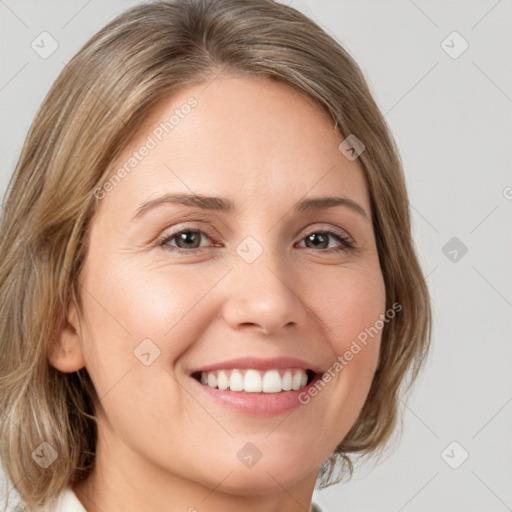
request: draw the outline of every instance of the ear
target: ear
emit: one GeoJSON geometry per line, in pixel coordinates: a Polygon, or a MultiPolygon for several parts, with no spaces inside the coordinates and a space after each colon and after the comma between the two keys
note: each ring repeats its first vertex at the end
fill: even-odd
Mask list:
{"type": "Polygon", "coordinates": [[[82,335],[78,318],[78,310],[72,301],[66,318],[56,333],[55,339],[48,356],[49,361],[51,365],[62,372],[71,373],[79,370],[85,366],[85,362],[82,351],[82,335]]]}

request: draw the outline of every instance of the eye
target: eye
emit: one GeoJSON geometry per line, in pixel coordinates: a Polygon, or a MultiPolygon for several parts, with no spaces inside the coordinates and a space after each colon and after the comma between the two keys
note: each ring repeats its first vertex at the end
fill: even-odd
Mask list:
{"type": "MultiPolygon", "coordinates": [[[[332,252],[336,253],[356,248],[350,237],[342,231],[332,229],[320,230],[312,231],[300,241],[305,241],[305,247],[311,249],[329,249],[325,251],[320,252],[332,252]],[[335,240],[341,244],[341,247],[329,247],[330,243],[330,238],[335,240]]],[[[179,253],[191,253],[198,252],[206,247],[201,245],[201,239],[203,236],[210,240],[208,234],[198,229],[186,228],[164,236],[156,243],[167,250],[175,251],[179,253]],[[172,244],[175,240],[176,245],[172,244]]]]}
{"type": "Polygon", "coordinates": [[[325,230],[318,230],[310,232],[307,236],[300,241],[304,240],[307,248],[329,249],[329,238],[332,238],[341,243],[342,247],[332,248],[329,252],[339,252],[351,249],[353,249],[355,246],[351,239],[346,234],[341,231],[330,229],[325,230]]]}
{"type": "Polygon", "coordinates": [[[202,235],[209,239],[205,232],[197,229],[185,229],[166,236],[158,241],[158,246],[164,246],[166,249],[173,250],[184,253],[187,252],[193,252],[198,249],[201,249],[200,244],[202,235]],[[175,239],[177,246],[169,244],[175,239]]]}

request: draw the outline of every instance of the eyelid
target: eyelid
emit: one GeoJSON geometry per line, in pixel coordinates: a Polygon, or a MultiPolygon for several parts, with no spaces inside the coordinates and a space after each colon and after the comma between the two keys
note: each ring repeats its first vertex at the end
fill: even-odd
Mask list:
{"type": "Polygon", "coordinates": [[[182,226],[179,224],[173,228],[170,232],[165,232],[158,236],[156,243],[158,247],[162,247],[167,250],[191,254],[199,252],[217,245],[214,240],[216,237],[212,228],[208,226],[196,226],[193,221],[189,222],[185,222],[182,226]],[[207,247],[201,247],[193,249],[183,249],[164,243],[167,241],[172,239],[180,233],[190,231],[191,231],[206,235],[211,242],[211,246],[207,247]]]}
{"type": "Polygon", "coordinates": [[[306,237],[310,234],[318,232],[326,232],[337,235],[341,237],[345,240],[355,245],[355,241],[351,235],[344,229],[332,225],[328,225],[324,224],[325,225],[319,226],[315,225],[309,229],[306,229],[306,231],[302,238],[306,237]]]}
{"type": "MultiPolygon", "coordinates": [[[[216,235],[212,233],[214,230],[208,225],[199,227],[195,225],[193,221],[177,226],[169,233],[165,233],[160,236],[157,241],[157,245],[171,251],[193,254],[198,253],[215,246],[219,248],[219,244],[215,242],[216,235]],[[184,249],[164,243],[177,235],[187,231],[197,232],[206,235],[212,243],[211,246],[188,249],[184,249]]],[[[315,252],[335,254],[349,251],[358,251],[358,245],[350,234],[345,230],[336,226],[323,224],[323,226],[314,225],[308,227],[301,237],[296,243],[300,243],[306,239],[309,235],[316,233],[324,233],[333,238],[338,238],[338,242],[341,243],[341,247],[316,250],[312,249],[315,252]]]]}

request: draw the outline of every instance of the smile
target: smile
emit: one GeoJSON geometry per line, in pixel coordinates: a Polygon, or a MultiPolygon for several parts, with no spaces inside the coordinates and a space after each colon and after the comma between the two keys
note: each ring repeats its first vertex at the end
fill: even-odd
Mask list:
{"type": "Polygon", "coordinates": [[[209,371],[196,372],[191,375],[204,386],[224,391],[229,390],[233,392],[260,393],[279,393],[285,391],[297,391],[307,386],[315,378],[315,372],[312,370],[305,370],[298,368],[288,368],[270,369],[265,371],[256,369],[228,369],[209,371]]]}
{"type": "Polygon", "coordinates": [[[242,414],[263,417],[273,416],[286,413],[295,408],[302,407],[302,403],[299,399],[300,395],[304,393],[320,379],[323,372],[323,367],[312,360],[308,361],[291,357],[276,357],[263,359],[256,357],[243,357],[234,359],[215,362],[193,368],[188,374],[194,384],[191,389],[198,391],[198,398],[202,397],[222,407],[226,407],[242,414]]]}

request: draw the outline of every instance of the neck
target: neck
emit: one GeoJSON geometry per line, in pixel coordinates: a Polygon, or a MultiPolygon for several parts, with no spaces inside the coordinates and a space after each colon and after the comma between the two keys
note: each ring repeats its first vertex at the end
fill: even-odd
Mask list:
{"type": "Polygon", "coordinates": [[[99,437],[97,445],[95,467],[87,479],[75,485],[73,489],[87,512],[107,512],[117,510],[128,512],[138,512],[142,510],[151,510],[155,512],[212,512],[220,510],[224,512],[294,512],[309,511],[317,475],[317,471],[312,472],[304,478],[290,486],[284,487],[279,481],[281,475],[272,475],[268,471],[258,489],[242,488],[236,486],[236,473],[240,468],[235,466],[224,474],[217,473],[208,481],[198,481],[183,476],[156,465],[127,446],[114,439],[105,440],[99,437]]]}

